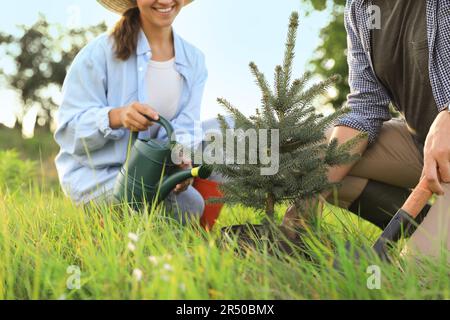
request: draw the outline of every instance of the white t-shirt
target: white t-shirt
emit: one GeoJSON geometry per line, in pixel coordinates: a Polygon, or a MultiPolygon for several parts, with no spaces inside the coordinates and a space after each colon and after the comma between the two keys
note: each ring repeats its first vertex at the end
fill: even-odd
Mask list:
{"type": "Polygon", "coordinates": [[[170,60],[161,62],[151,60],[148,67],[147,74],[148,97],[149,99],[148,104],[160,114],[167,119],[172,120],[175,115],[178,108],[183,84],[182,76],[175,70],[175,57],[170,60]]]}

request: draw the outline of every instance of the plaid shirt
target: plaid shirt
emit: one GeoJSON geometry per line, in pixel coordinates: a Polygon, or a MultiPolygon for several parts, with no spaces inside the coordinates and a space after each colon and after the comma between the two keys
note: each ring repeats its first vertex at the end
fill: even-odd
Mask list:
{"type": "MultiPolygon", "coordinates": [[[[371,57],[371,34],[370,29],[372,0],[347,0],[345,11],[345,25],[348,36],[348,57],[350,93],[348,97],[348,105],[351,111],[337,122],[337,125],[347,126],[369,134],[369,144],[373,143],[376,139],[383,122],[392,119],[388,107],[391,100],[386,90],[376,77],[371,57]]],[[[419,0],[427,2],[427,33],[429,49],[429,68],[430,78],[433,94],[439,111],[446,109],[450,101],[450,0],[419,0]]]]}

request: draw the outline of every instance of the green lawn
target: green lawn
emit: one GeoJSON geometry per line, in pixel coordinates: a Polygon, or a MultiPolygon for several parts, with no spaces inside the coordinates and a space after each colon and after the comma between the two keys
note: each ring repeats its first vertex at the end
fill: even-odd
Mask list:
{"type": "MultiPolygon", "coordinates": [[[[450,269],[445,259],[419,263],[398,258],[394,265],[388,265],[369,257],[362,257],[359,262],[345,253],[344,244],[347,239],[356,247],[369,247],[381,231],[342,210],[328,206],[317,226],[307,238],[308,250],[313,258],[312,262],[299,255],[289,256],[280,252],[269,254],[267,244],[261,244],[257,250],[239,250],[235,241],[224,241],[220,235],[220,227],[247,222],[258,223],[262,217],[249,209],[238,207],[225,207],[214,230],[208,234],[196,225],[182,226],[170,218],[165,218],[161,208],[156,208],[148,215],[125,212],[120,214],[107,207],[86,211],[75,206],[63,196],[54,182],[49,183],[42,166],[18,159],[17,154],[0,152],[0,299],[422,299],[450,299],[450,269]],[[381,289],[370,290],[366,283],[373,284],[373,276],[366,271],[369,265],[378,265],[381,273],[381,289]],[[341,272],[332,268],[333,261],[338,256],[342,266],[341,272]],[[79,274],[80,288],[76,289],[79,274]]],[[[277,211],[279,220],[286,207],[278,207],[277,211]]],[[[399,249],[393,255],[398,256],[399,249]]]]}
{"type": "MultiPolygon", "coordinates": [[[[314,257],[314,263],[297,256],[269,255],[263,245],[257,250],[237,253],[235,243],[220,243],[219,228],[208,235],[195,226],[183,227],[169,219],[164,219],[157,208],[151,215],[115,214],[108,208],[86,212],[74,206],[58,192],[36,187],[13,192],[1,191],[0,196],[0,299],[288,299],[448,299],[450,295],[449,266],[444,262],[419,264],[401,260],[394,266],[363,260],[358,264],[352,259],[343,257],[343,239],[349,239],[355,244],[369,245],[379,232],[339,210],[330,208],[324,215],[321,232],[309,237],[310,251],[314,257]],[[366,271],[368,264],[378,264],[381,269],[381,290],[371,290],[366,287],[369,275],[366,271]],[[334,252],[341,256],[343,271],[339,272],[332,268],[334,252]],[[67,283],[75,285],[76,268],[80,271],[81,289],[67,289],[67,283]],[[129,232],[138,235],[137,242],[129,238],[129,232]],[[68,266],[77,266],[71,271],[68,266]]],[[[218,227],[248,221],[258,222],[258,218],[248,209],[236,207],[224,209],[218,227]]]]}

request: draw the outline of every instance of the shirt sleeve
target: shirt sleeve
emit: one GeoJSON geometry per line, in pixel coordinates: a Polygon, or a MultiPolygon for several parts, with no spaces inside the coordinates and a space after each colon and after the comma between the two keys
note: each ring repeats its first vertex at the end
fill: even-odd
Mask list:
{"type": "Polygon", "coordinates": [[[109,124],[109,113],[113,108],[107,104],[107,73],[105,52],[100,43],[95,43],[88,46],[81,51],[75,59],[66,77],[63,87],[62,98],[62,102],[57,112],[57,129],[55,133],[55,139],[62,149],[69,153],[79,155],[85,155],[101,148],[109,141],[113,140],[117,140],[123,137],[125,133],[124,129],[113,130],[109,124]]]}
{"type": "Polygon", "coordinates": [[[367,132],[369,136],[369,144],[374,143],[378,135],[383,122],[391,119],[389,108],[390,98],[384,89],[379,83],[370,65],[367,54],[364,49],[358,32],[356,28],[356,14],[351,12],[347,4],[345,15],[345,25],[347,32],[349,78],[350,94],[348,96],[347,102],[350,112],[337,121],[337,126],[347,126],[363,132],[367,132]]]}
{"type": "MultiPolygon", "coordinates": [[[[201,53],[198,60],[196,69],[197,69],[187,104],[183,106],[179,114],[171,121],[176,137],[177,142],[189,148],[195,148],[202,140],[202,131],[200,119],[201,105],[205,86],[208,76],[204,55],[201,53]]],[[[167,137],[165,130],[159,130],[157,138],[165,140],[167,137]]]]}

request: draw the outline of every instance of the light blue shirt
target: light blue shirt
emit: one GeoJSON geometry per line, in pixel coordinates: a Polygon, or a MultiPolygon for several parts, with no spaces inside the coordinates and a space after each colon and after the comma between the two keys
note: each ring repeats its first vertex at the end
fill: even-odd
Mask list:
{"type": "MultiPolygon", "coordinates": [[[[57,129],[54,136],[61,149],[55,161],[63,192],[77,203],[84,203],[93,200],[106,192],[111,192],[117,175],[126,158],[130,132],[123,128],[114,130],[109,127],[109,113],[112,109],[124,106],[136,101],[143,103],[148,101],[148,88],[146,84],[146,72],[152,55],[150,46],[142,29],[139,34],[136,52],[126,61],[119,60],[115,56],[113,39],[107,34],[102,35],[90,43],[78,54],[69,70],[64,83],[62,102],[57,112],[57,129]]],[[[183,86],[178,109],[175,116],[171,121],[179,141],[199,141],[198,135],[194,138],[194,132],[198,133],[202,97],[207,76],[204,54],[174,32],[175,61],[176,69],[183,78],[183,86]]],[[[149,138],[155,136],[159,139],[167,139],[166,132],[153,125],[148,131],[140,133],[140,138],[149,138]]]]}

